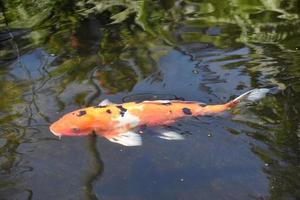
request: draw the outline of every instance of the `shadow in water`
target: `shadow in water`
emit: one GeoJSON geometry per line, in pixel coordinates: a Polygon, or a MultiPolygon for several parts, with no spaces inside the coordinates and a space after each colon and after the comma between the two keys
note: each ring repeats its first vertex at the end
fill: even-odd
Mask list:
{"type": "MultiPolygon", "coordinates": [[[[89,166],[91,166],[92,167],[88,167],[88,170],[85,175],[84,184],[84,194],[86,199],[88,199],[93,200],[98,199],[93,189],[93,184],[101,175],[103,173],[104,165],[103,161],[101,160],[101,156],[97,148],[97,137],[94,133],[93,135],[89,136],[87,140],[87,150],[91,157],[89,166]]],[[[92,101],[101,95],[101,90],[98,86],[93,80],[94,74],[97,71],[98,67],[96,67],[93,71],[92,69],[89,79],[90,83],[92,84],[95,89],[95,92],[91,95],[87,101],[85,106],[86,106],[90,105],[92,101]]]]}
{"type": "Polygon", "coordinates": [[[87,200],[88,199],[93,200],[98,199],[93,189],[93,184],[101,175],[103,173],[104,165],[103,161],[101,159],[100,153],[98,152],[97,145],[97,136],[95,135],[91,135],[93,136],[89,136],[87,140],[87,144],[88,148],[87,149],[91,157],[91,158],[89,166],[87,173],[85,174],[84,185],[85,185],[84,190],[84,194],[87,200]]]}

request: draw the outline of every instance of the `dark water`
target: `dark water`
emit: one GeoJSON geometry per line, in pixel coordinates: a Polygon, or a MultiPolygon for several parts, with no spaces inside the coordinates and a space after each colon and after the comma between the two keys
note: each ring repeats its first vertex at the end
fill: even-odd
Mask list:
{"type": "Polygon", "coordinates": [[[299,1],[281,1],[271,0],[262,2],[232,1],[160,1],[153,4],[145,0],[147,7],[141,12],[136,1],[125,6],[136,10],[119,23],[112,24],[111,15],[124,11],[124,6],[117,5],[101,13],[94,10],[95,2],[74,6],[71,1],[57,1],[53,4],[31,1],[19,4],[14,1],[4,3],[1,15],[0,58],[0,199],[193,199],[300,199],[300,38],[299,1]],[[250,89],[262,87],[271,88],[270,94],[260,102],[242,107],[219,116],[182,119],[169,127],[183,134],[186,139],[182,141],[167,141],[154,137],[150,130],[146,130],[141,147],[125,147],[97,137],[67,138],[60,140],[49,132],[48,128],[51,123],[67,112],[89,105],[95,105],[105,98],[117,103],[128,101],[150,99],[183,99],[214,104],[223,103],[250,89]],[[136,17],[140,14],[146,17],[146,21],[136,17]]]}

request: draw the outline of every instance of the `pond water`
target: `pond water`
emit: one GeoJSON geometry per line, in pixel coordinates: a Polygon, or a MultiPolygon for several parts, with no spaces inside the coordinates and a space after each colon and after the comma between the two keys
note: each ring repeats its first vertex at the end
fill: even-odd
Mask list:
{"type": "Polygon", "coordinates": [[[116,4],[103,12],[96,9],[102,6],[91,0],[87,6],[83,3],[74,5],[68,1],[56,1],[52,4],[30,1],[19,3],[13,1],[1,4],[0,66],[0,199],[196,199],[300,199],[300,36],[299,1],[227,1],[159,1],[154,4],[149,1],[129,1],[126,5],[116,4]],[[167,99],[180,99],[215,104],[224,103],[252,88],[269,88],[270,92],[267,97],[258,102],[240,107],[222,115],[182,119],[168,127],[184,135],[185,141],[170,141],[157,138],[149,127],[144,133],[142,147],[125,147],[102,138],[94,136],[58,139],[49,130],[49,125],[64,114],[76,109],[97,104],[104,99],[117,103],[140,100],[167,99]],[[138,6],[142,2],[146,9],[143,14],[138,6]],[[131,15],[123,16],[127,7],[131,15]]]}

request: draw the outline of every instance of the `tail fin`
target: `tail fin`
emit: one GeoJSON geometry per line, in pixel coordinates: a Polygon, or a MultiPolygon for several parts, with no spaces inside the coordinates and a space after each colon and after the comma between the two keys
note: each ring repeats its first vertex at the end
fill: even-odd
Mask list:
{"type": "Polygon", "coordinates": [[[262,99],[269,91],[270,90],[266,88],[263,88],[259,89],[254,89],[247,92],[241,95],[228,103],[228,107],[232,108],[233,107],[237,105],[239,103],[244,101],[253,102],[262,99]]]}

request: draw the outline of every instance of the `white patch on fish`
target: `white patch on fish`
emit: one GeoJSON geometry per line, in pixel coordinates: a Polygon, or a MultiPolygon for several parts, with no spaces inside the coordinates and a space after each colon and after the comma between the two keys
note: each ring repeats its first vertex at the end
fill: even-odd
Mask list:
{"type": "Polygon", "coordinates": [[[115,127],[115,128],[119,128],[124,126],[125,125],[130,125],[131,128],[133,128],[139,125],[140,120],[138,116],[133,115],[127,110],[124,115],[125,116],[117,116],[119,117],[113,120],[118,122],[116,126],[115,127]]]}
{"type": "Polygon", "coordinates": [[[153,101],[145,101],[143,102],[150,103],[171,103],[171,101],[169,100],[155,100],[153,101]]]}

